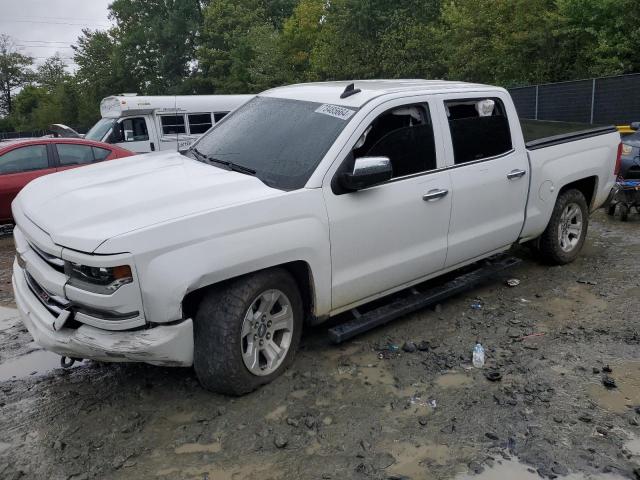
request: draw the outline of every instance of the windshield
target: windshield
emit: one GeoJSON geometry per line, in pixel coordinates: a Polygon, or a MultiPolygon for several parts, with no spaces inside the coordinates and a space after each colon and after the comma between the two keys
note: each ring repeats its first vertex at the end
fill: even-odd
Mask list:
{"type": "Polygon", "coordinates": [[[292,190],[302,188],[355,111],[347,108],[310,102],[266,97],[256,97],[226,118],[205,135],[187,152],[188,156],[197,160],[205,161],[203,156],[223,162],[230,162],[245,169],[255,171],[255,176],[269,186],[283,190],[292,190]]]}
{"type": "Polygon", "coordinates": [[[116,123],[116,119],[106,118],[101,118],[88,132],[84,138],[91,140],[98,141],[102,141],[105,135],[112,127],[116,123]]]}

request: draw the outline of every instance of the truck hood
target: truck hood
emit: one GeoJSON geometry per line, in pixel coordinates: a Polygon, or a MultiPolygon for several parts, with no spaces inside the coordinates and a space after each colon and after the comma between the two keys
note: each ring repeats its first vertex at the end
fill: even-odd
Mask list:
{"type": "Polygon", "coordinates": [[[280,190],[270,188],[254,177],[201,163],[174,152],[134,156],[44,176],[30,183],[17,197],[14,208],[18,208],[41,229],[48,233],[56,244],[83,252],[93,252],[103,243],[112,237],[182,217],[281,194],[280,190]]]}

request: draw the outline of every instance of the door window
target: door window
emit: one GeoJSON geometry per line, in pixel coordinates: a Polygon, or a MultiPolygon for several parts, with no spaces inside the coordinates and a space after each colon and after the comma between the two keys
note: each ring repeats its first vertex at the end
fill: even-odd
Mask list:
{"type": "Polygon", "coordinates": [[[208,113],[204,114],[192,114],[188,115],[189,126],[189,130],[191,134],[202,134],[212,127],[212,121],[211,114],[208,113]]]}
{"type": "Polygon", "coordinates": [[[454,152],[455,165],[479,160],[503,154],[512,150],[511,134],[505,108],[501,100],[497,98],[478,98],[472,99],[448,100],[445,104],[454,152]]]}
{"type": "Polygon", "coordinates": [[[111,153],[111,151],[103,148],[97,147],[92,147],[93,152],[96,163],[97,162],[105,160],[111,153]]]}
{"type": "Polygon", "coordinates": [[[92,147],[87,145],[65,144],[57,144],[55,145],[58,155],[60,166],[69,166],[89,164],[94,162],[94,157],[92,147]]]}
{"type": "Polygon", "coordinates": [[[145,117],[136,117],[134,118],[126,118],[119,123],[120,134],[118,143],[123,142],[131,142],[148,141],[149,137],[145,117]]]}
{"type": "Polygon", "coordinates": [[[185,123],[185,119],[184,115],[165,115],[160,117],[162,127],[162,131],[164,135],[178,134],[182,134],[186,133],[185,123]]]}
{"type": "Polygon", "coordinates": [[[393,108],[377,117],[365,131],[356,144],[353,150],[354,158],[378,156],[387,157],[391,160],[394,178],[402,177],[437,169],[436,153],[433,127],[427,105],[417,104],[393,108]]]}
{"type": "Polygon", "coordinates": [[[0,156],[0,174],[7,174],[45,169],[49,168],[48,162],[47,149],[46,145],[32,145],[16,148],[0,156]]]}

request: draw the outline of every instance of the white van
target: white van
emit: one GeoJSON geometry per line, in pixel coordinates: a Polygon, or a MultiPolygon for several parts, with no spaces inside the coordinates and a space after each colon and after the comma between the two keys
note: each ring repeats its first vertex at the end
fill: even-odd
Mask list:
{"type": "Polygon", "coordinates": [[[100,104],[101,119],[89,131],[84,138],[114,144],[136,153],[143,153],[160,150],[183,150],[231,111],[242,105],[252,98],[252,95],[152,96],[138,96],[134,94],[123,94],[116,96],[110,96],[103,99],[100,104]]]}

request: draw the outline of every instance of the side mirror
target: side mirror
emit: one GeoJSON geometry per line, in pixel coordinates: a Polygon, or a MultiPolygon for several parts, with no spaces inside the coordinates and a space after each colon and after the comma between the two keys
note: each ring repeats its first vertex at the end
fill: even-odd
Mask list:
{"type": "Polygon", "coordinates": [[[390,180],[393,175],[393,171],[390,159],[387,157],[362,157],[355,160],[352,173],[346,172],[341,175],[341,183],[344,188],[350,191],[356,191],[390,180]]]}
{"type": "Polygon", "coordinates": [[[632,122],[629,126],[632,130],[636,130],[636,131],[640,129],[640,122],[632,122]]]}

